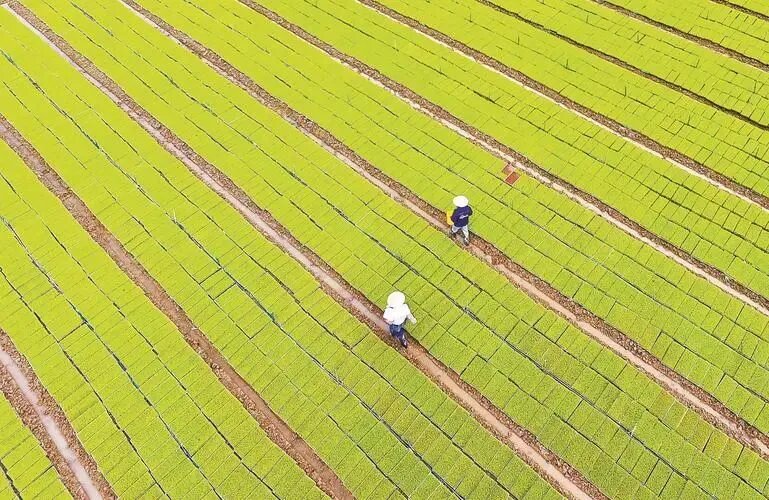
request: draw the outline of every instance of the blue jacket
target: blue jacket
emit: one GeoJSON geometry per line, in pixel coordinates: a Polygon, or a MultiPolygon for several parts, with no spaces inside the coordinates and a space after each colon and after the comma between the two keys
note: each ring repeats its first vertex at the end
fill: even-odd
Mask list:
{"type": "Polygon", "coordinates": [[[469,218],[473,212],[471,208],[469,206],[465,207],[457,207],[452,214],[451,219],[455,227],[466,227],[469,223],[469,218]]]}

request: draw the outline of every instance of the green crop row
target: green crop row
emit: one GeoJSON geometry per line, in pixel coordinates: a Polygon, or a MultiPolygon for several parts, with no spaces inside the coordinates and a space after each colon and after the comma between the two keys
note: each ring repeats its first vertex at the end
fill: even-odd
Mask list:
{"type": "MultiPolygon", "coordinates": [[[[315,50],[260,16],[235,3],[216,11],[207,6],[205,21],[197,20],[178,5],[158,2],[148,6],[221,54],[260,84],[325,127],[390,176],[438,207],[458,192],[468,193],[479,216],[473,227],[517,261],[642,344],[664,362],[721,399],[728,406],[764,431],[769,429],[769,410],[766,406],[769,351],[766,319],[755,311],[556,192],[524,176],[510,189],[497,178],[502,165],[491,156],[415,111],[401,101],[330,60],[318,58],[315,50]],[[320,84],[330,79],[334,86],[320,84]]],[[[294,230],[300,239],[314,229],[309,223],[294,230]]],[[[303,218],[301,212],[290,219],[296,224],[303,218]]],[[[430,279],[434,271],[429,266],[423,273],[430,279]]],[[[210,150],[210,146],[201,143],[200,150],[210,150]]],[[[146,74],[147,69],[136,69],[137,74],[146,74]]]]}
{"type": "Polygon", "coordinates": [[[49,391],[59,403],[86,448],[118,495],[128,497],[167,495],[174,497],[215,497],[215,492],[232,497],[249,492],[265,497],[282,496],[305,498],[322,494],[292,459],[275,445],[235,397],[230,394],[169,321],[120,270],[3,142],[3,160],[0,167],[3,226],[0,231],[3,250],[0,264],[3,310],[13,312],[0,320],[1,325],[18,344],[49,391]]]}
{"type": "MultiPolygon", "coordinates": [[[[305,439],[358,496],[447,496],[453,494],[471,497],[556,496],[556,492],[506,446],[498,441],[412,365],[387,346],[322,291],[316,281],[278,247],[273,246],[230,207],[161,148],[65,62],[54,57],[50,50],[26,38],[12,54],[15,59],[24,54],[46,63],[46,70],[28,60],[23,66],[49,98],[73,118],[82,131],[74,134],[75,122],[64,123],[54,107],[25,92],[24,104],[46,116],[46,124],[71,147],[75,145],[86,164],[49,158],[51,164],[189,314],[191,318],[281,417],[305,439]],[[80,140],[85,132],[101,149],[80,140]],[[45,78],[46,71],[56,73],[56,79],[45,78]]],[[[202,98],[191,111],[202,137],[212,130],[213,117],[196,109],[202,105],[231,108],[229,102],[204,90],[181,59],[172,72],[174,81],[202,98]]],[[[110,24],[112,34],[153,29],[118,5],[111,5],[131,27],[123,27],[94,1],[88,12],[110,24]]],[[[262,123],[230,110],[242,130],[252,127],[266,131],[283,122],[272,114],[262,123]]],[[[14,104],[8,118],[24,131],[34,132],[27,113],[14,104]]],[[[179,54],[158,49],[172,42],[165,40],[141,51],[158,62],[179,54]]],[[[31,133],[30,140],[48,158],[48,132],[31,133]]],[[[170,81],[153,83],[177,106],[188,101],[177,100],[170,81]]],[[[123,61],[134,60],[128,38],[114,48],[123,61]]],[[[269,169],[268,157],[253,157],[254,164],[269,169]]],[[[149,70],[142,76],[153,79],[158,72],[149,70]]],[[[91,29],[91,36],[100,39],[99,30],[91,29]]]]}
{"type": "Polygon", "coordinates": [[[271,0],[264,3],[332,45],[374,67],[467,122],[517,150],[552,173],[602,200],[652,232],[728,274],[759,293],[769,296],[769,275],[764,271],[769,265],[769,212],[727,192],[606,130],[539,96],[491,70],[352,0],[295,2],[284,0],[271,0]]]}
{"type": "MultiPolygon", "coordinates": [[[[89,3],[91,19],[56,5],[57,13],[39,9],[46,21],[101,67],[130,95],[226,174],[297,237],[373,301],[381,303],[392,288],[404,289],[421,323],[411,333],[438,358],[515,419],[537,435],[544,444],[565,457],[609,493],[629,499],[704,489],[748,496],[767,486],[764,479],[751,480],[752,471],[738,471],[724,450],[736,446],[746,458],[756,455],[724,436],[675,401],[648,378],[532,300],[484,264],[449,242],[442,234],[379,191],[347,167],[202,63],[110,0],[103,1],[104,11],[89,3]],[[103,47],[122,46],[120,61],[111,62],[103,47]],[[163,57],[143,58],[149,45],[163,57]],[[175,83],[159,84],[158,74],[169,75],[175,83]],[[722,442],[724,446],[705,451],[706,442],[722,442]],[[194,74],[198,83],[190,84],[184,74],[194,74]],[[172,106],[158,105],[161,94],[172,106]],[[694,434],[699,436],[694,445],[685,443],[694,434]],[[237,129],[227,129],[226,123],[237,123],[237,129]],[[129,25],[120,30],[118,20],[129,25]]],[[[249,24],[255,14],[240,10],[237,3],[201,6],[199,12],[180,2],[169,6],[161,14],[196,19],[249,58],[253,49],[211,20],[238,18],[249,24]]],[[[769,464],[759,460],[759,468],[769,473],[769,464]]],[[[159,9],[159,1],[147,6],[159,9]]],[[[253,33],[264,31],[256,24],[253,33]]]]}
{"type": "MultiPolygon", "coordinates": [[[[72,498],[71,494],[67,491],[51,461],[33,434],[23,423],[7,399],[0,394],[0,498],[22,499],[27,498],[72,498]]],[[[0,208],[4,208],[4,203],[0,203],[0,208]]]]}
{"type": "MultiPolygon", "coordinates": [[[[769,86],[769,77],[759,69],[628,16],[590,0],[553,0],[512,2],[507,0],[495,0],[497,4],[531,21],[587,46],[624,61],[641,70],[702,96],[719,105],[765,125],[769,124],[769,115],[766,111],[769,100],[762,88],[769,86]]],[[[709,130],[706,135],[727,141],[728,129],[709,130]]],[[[758,152],[764,151],[755,139],[749,138],[746,144],[740,148],[758,152]]],[[[706,159],[710,163],[723,156],[727,146],[723,145],[706,159]]],[[[690,127],[685,116],[676,118],[682,131],[690,127]]],[[[496,51],[500,49],[492,38],[484,46],[496,51]]],[[[479,9],[473,8],[472,22],[477,24],[479,9]]],[[[749,135],[750,129],[738,130],[740,136],[749,135]]],[[[744,159],[756,166],[757,158],[750,157],[744,159]]],[[[459,3],[466,8],[471,4],[464,2],[459,3]]],[[[510,37],[495,30],[498,36],[510,37]]],[[[574,68],[571,58],[568,65],[574,68]]]]}
{"type": "MultiPolygon", "coordinates": [[[[769,150],[769,133],[728,114],[605,60],[551,34],[472,0],[452,0],[436,8],[434,3],[427,0],[382,0],[384,4],[480,51],[523,73],[583,106],[612,119],[698,161],[704,165],[764,194],[769,194],[769,166],[764,158],[769,150]]],[[[513,11],[524,11],[522,15],[535,18],[539,22],[558,18],[551,9],[539,17],[529,11],[544,9],[542,2],[534,0],[524,2],[496,0],[497,4],[513,11]]],[[[593,43],[603,40],[620,51],[622,47],[589,24],[582,34],[593,43]]],[[[716,75],[726,75],[729,89],[736,89],[733,69],[723,66],[718,73],[706,73],[710,81],[717,81],[716,75]]],[[[586,18],[586,12],[576,11],[563,14],[571,27],[579,24],[571,19],[586,18]]],[[[657,58],[665,76],[677,73],[676,67],[663,59],[657,58]]],[[[746,101],[756,95],[755,88],[760,85],[755,81],[739,94],[746,101]]],[[[766,108],[762,105],[755,111],[761,118],[766,108]]],[[[688,69],[680,69],[679,74],[689,75],[688,69]]],[[[634,38],[627,43],[637,47],[634,38]]],[[[629,57],[633,52],[622,51],[629,57]]],[[[693,82],[698,90],[701,83],[693,82]]],[[[610,10],[616,16],[626,19],[610,10]]]]}
{"type": "MultiPolygon", "coordinates": [[[[761,19],[709,0],[691,0],[677,4],[675,9],[670,9],[670,3],[664,0],[604,0],[610,4],[620,6],[658,22],[684,32],[710,41],[765,63],[769,63],[769,24],[761,19]]],[[[740,0],[749,4],[758,3],[747,0],[740,0]]]]}

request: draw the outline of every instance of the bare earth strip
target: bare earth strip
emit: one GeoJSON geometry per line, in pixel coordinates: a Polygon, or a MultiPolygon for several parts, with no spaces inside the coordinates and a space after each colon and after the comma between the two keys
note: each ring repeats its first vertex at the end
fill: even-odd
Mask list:
{"type": "MultiPolygon", "coordinates": [[[[80,70],[154,137],[159,144],[185,164],[193,173],[242,214],[253,226],[300,263],[315,276],[325,291],[357,318],[368,325],[385,343],[395,348],[385,331],[387,327],[381,317],[382,311],[351,286],[334,270],[294,238],[276,221],[258,206],[227,177],[197,154],[185,143],[143,109],[110,79],[56,35],[49,30],[27,10],[14,2],[12,6],[25,21],[34,25],[51,40],[45,40],[80,70]]],[[[406,358],[439,386],[455,401],[466,409],[486,428],[499,439],[509,445],[521,458],[538,471],[559,491],[570,498],[606,498],[575,470],[539,443],[534,436],[519,426],[454,373],[433,357],[413,339],[407,352],[400,351],[406,358]]],[[[215,59],[215,55],[148,13],[140,12],[141,17],[165,32],[174,31],[174,37],[185,37],[184,44],[195,44],[196,53],[205,52],[215,59]]],[[[272,109],[286,106],[258,87],[257,99],[272,109]]],[[[329,150],[350,164],[350,160],[341,156],[334,150],[329,150]]],[[[315,137],[311,136],[323,146],[329,148],[315,137]]],[[[143,10],[137,5],[130,5],[138,10],[143,10]]],[[[315,124],[305,119],[309,126],[315,124]]]]}
{"type": "Polygon", "coordinates": [[[609,0],[592,0],[596,3],[614,10],[622,14],[646,23],[671,33],[677,36],[702,45],[714,51],[718,52],[765,71],[769,72],[769,65],[757,59],[750,57],[705,38],[682,31],[672,26],[665,24],[643,15],[613,3],[609,0]]]}
{"type": "MultiPolygon", "coordinates": [[[[769,131],[769,125],[765,125],[735,110],[723,106],[706,97],[681,86],[640,69],[629,62],[608,54],[571,38],[541,24],[531,20],[518,13],[513,12],[498,4],[493,0],[475,0],[479,3],[506,15],[514,18],[544,32],[556,37],[581,49],[638,75],[662,85],[720,111],[760,129],[769,131]]],[[[661,149],[670,149],[675,155],[675,151],[663,145],[659,145],[661,149]]],[[[694,162],[686,156],[680,159],[689,162],[694,162]]],[[[639,135],[639,141],[651,140],[639,135]]],[[[652,143],[657,144],[653,139],[652,143]]]]}
{"type": "Polygon", "coordinates": [[[0,118],[0,126],[5,127],[4,138],[20,155],[51,192],[55,194],[78,222],[132,280],[142,289],[155,306],[169,318],[183,335],[188,343],[210,367],[222,384],[240,401],[273,441],[291,457],[313,479],[320,489],[333,498],[352,499],[352,495],[333,471],[279,416],[275,414],[261,397],[234,369],[199,330],[180,307],[157,282],[101,223],[87,207],[51,168],[26,140],[21,137],[4,118],[0,118]]]}
{"type": "MultiPolygon", "coordinates": [[[[470,251],[488,262],[511,281],[539,302],[552,309],[646,373],[669,391],[681,402],[694,410],[711,423],[765,457],[769,457],[769,438],[739,417],[706,392],[663,364],[659,360],[626,336],[557,291],[503,255],[491,244],[476,237],[470,251]]],[[[362,175],[436,227],[443,229],[443,212],[425,202],[408,189],[389,178],[335,138],[327,131],[271,95],[243,74],[205,47],[167,24],[131,1],[124,1],[141,13],[149,23],[159,24],[179,42],[197,54],[218,71],[312,137],[318,143],[331,151],[362,175]]],[[[344,55],[268,10],[248,0],[240,1],[306,39],[345,64],[350,65],[376,83],[392,91],[419,109],[424,111],[425,102],[412,92],[353,59],[344,55]]],[[[431,109],[430,115],[445,122],[445,111],[428,103],[431,109]]]]}
{"type": "Polygon", "coordinates": [[[5,332],[0,331],[0,389],[22,420],[41,444],[65,485],[75,498],[81,499],[98,500],[105,498],[118,498],[98,469],[93,459],[85,450],[63,412],[43,387],[24,357],[20,354],[5,332]]]}

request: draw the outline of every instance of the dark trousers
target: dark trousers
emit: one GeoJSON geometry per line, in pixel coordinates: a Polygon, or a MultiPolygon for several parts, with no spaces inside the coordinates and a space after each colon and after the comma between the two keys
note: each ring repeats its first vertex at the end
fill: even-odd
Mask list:
{"type": "Polygon", "coordinates": [[[395,324],[390,324],[389,327],[390,334],[394,337],[404,346],[407,344],[406,337],[406,332],[402,324],[397,325],[395,324]]]}

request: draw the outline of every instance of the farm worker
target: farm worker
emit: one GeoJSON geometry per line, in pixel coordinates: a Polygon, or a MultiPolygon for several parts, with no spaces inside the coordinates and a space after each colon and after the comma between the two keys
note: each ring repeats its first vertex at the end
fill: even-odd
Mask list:
{"type": "Polygon", "coordinates": [[[406,303],[404,294],[396,291],[389,295],[387,301],[387,306],[383,314],[385,320],[389,326],[389,331],[393,337],[397,339],[404,348],[408,347],[408,342],[406,338],[406,333],[404,329],[404,324],[408,318],[415,325],[417,322],[406,303]]]}
{"type": "Polygon", "coordinates": [[[451,237],[461,231],[463,236],[463,241],[465,245],[469,245],[469,218],[473,213],[468,200],[465,196],[458,196],[453,199],[453,202],[455,208],[450,217],[451,227],[449,230],[449,236],[451,237]]]}

